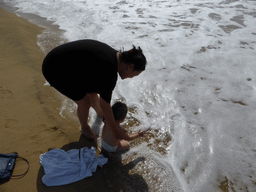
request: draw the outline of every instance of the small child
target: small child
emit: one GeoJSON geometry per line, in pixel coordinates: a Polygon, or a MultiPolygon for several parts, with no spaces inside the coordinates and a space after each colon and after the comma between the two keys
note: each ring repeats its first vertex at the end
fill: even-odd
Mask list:
{"type": "Polygon", "coordinates": [[[120,128],[120,123],[122,123],[124,121],[128,111],[126,104],[119,102],[117,102],[112,106],[112,110],[114,115],[115,120],[119,128],[124,130],[125,132],[125,137],[127,140],[129,140],[127,141],[123,139],[119,138],[116,138],[110,127],[106,125],[103,128],[101,144],[102,142],[102,148],[109,152],[115,152],[124,150],[129,149],[130,146],[129,141],[132,140],[133,140],[139,137],[143,137],[146,131],[141,132],[141,130],[140,130],[135,134],[129,135],[125,129],[121,127],[120,128]]]}

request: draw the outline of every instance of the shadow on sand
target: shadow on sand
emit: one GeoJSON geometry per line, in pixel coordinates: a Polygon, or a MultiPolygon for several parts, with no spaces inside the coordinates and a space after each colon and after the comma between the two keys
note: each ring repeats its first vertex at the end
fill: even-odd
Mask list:
{"type": "MultiPolygon", "coordinates": [[[[136,166],[139,162],[145,159],[142,157],[138,158],[124,166],[121,162],[121,154],[112,154],[105,151],[101,151],[103,155],[108,158],[108,163],[103,166],[102,168],[98,167],[96,172],[94,173],[92,177],[86,178],[82,180],[68,185],[53,187],[48,187],[42,183],[42,178],[44,174],[44,170],[42,166],[40,167],[37,180],[37,188],[38,192],[71,192],[69,191],[76,192],[84,191],[91,192],[116,192],[114,191],[120,192],[121,190],[126,191],[143,191],[148,192],[148,186],[145,180],[139,175],[134,174],[129,176],[129,170],[136,166]]],[[[79,141],[68,144],[62,147],[63,150],[67,151],[71,149],[79,149],[85,147],[91,148],[92,146],[96,147],[96,143],[88,141],[82,134],[79,141]]]]}

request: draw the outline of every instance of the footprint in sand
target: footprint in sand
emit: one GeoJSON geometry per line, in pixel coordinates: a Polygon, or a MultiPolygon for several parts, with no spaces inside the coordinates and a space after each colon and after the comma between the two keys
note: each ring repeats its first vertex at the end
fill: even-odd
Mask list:
{"type": "Polygon", "coordinates": [[[4,128],[16,128],[16,127],[18,123],[18,121],[14,119],[6,119],[5,122],[4,126],[6,127],[4,128]]]}
{"type": "Polygon", "coordinates": [[[13,93],[9,90],[0,90],[0,98],[5,99],[9,99],[13,98],[13,93]]]}
{"type": "Polygon", "coordinates": [[[52,126],[48,127],[47,125],[44,124],[38,125],[33,128],[34,131],[38,131],[29,138],[31,139],[30,141],[34,144],[39,144],[37,145],[45,144],[49,141],[56,141],[65,140],[67,138],[64,132],[60,131],[58,126],[52,126]],[[47,137],[47,141],[46,139],[47,137]]]}

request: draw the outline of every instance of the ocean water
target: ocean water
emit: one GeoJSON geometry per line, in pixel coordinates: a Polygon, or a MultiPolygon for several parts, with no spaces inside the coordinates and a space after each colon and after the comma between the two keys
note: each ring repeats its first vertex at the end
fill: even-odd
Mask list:
{"type": "MultiPolygon", "coordinates": [[[[63,32],[59,44],[68,41],[87,38],[95,39],[107,43],[117,49],[130,49],[133,44],[142,48],[148,60],[147,70],[139,76],[132,79],[123,80],[119,79],[113,94],[112,102],[119,100],[126,102],[130,109],[127,119],[123,125],[128,129],[133,132],[143,129],[151,128],[146,137],[133,142],[131,151],[123,157],[128,162],[142,156],[145,160],[137,165],[129,174],[138,174],[144,179],[148,187],[148,191],[190,191],[194,192],[237,191],[256,191],[256,58],[256,0],[249,0],[123,0],[2,0],[10,5],[17,7],[19,12],[36,14],[58,25],[63,32]]],[[[64,118],[68,115],[73,116],[76,106],[65,98],[60,113],[64,118]]],[[[39,37],[39,44],[46,53],[49,51],[49,40],[51,33],[47,31],[39,37]]],[[[132,191],[132,180],[126,183],[124,191],[132,191]]],[[[92,110],[91,117],[96,116],[92,110]]]]}

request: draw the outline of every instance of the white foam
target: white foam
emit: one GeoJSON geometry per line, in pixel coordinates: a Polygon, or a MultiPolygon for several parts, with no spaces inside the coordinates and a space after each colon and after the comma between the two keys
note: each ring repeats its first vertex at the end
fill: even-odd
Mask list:
{"type": "Polygon", "coordinates": [[[61,0],[56,1],[48,0],[19,0],[11,1],[7,0],[20,8],[20,11],[34,13],[53,21],[66,31],[65,36],[69,41],[78,39],[91,38],[103,41],[118,49],[122,47],[129,49],[131,44],[140,45],[148,59],[147,70],[137,77],[123,81],[119,80],[113,95],[113,100],[122,98],[128,105],[138,108],[137,113],[132,115],[141,121],[140,127],[134,127],[134,130],[150,127],[171,135],[172,139],[168,146],[168,152],[163,158],[174,171],[178,180],[184,191],[218,191],[220,183],[227,178],[232,184],[233,189],[255,191],[255,153],[256,147],[255,136],[256,81],[255,77],[256,69],[255,61],[256,37],[256,2],[243,0],[234,1],[208,0],[159,1],[149,0],[137,1],[127,0],[123,1],[117,0],[91,1],[75,0],[71,1],[61,0]]]}

